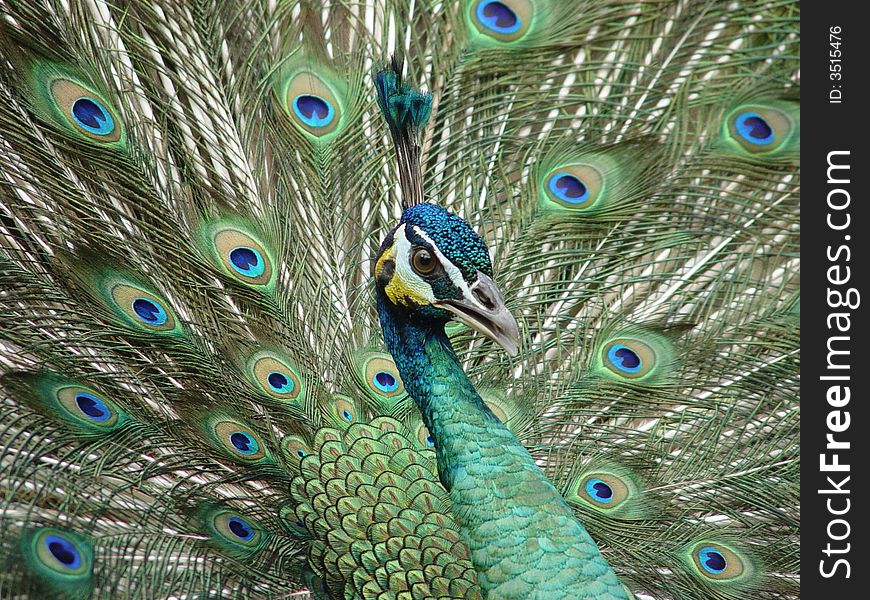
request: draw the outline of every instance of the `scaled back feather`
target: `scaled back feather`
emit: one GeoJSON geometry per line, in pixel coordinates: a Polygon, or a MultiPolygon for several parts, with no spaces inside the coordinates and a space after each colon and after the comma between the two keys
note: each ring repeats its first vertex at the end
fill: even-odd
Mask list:
{"type": "Polygon", "coordinates": [[[313,2],[0,0],[0,598],[143,598],[559,598],[575,584],[548,576],[554,555],[605,574],[569,597],[677,599],[798,598],[799,404],[799,9],[796,2],[567,2],[515,0],[313,2]],[[462,312],[462,297],[508,310],[520,325],[515,357],[498,348],[497,323],[447,322],[441,339],[413,347],[384,311],[415,323],[444,322],[462,312]],[[555,513],[591,541],[560,546],[562,529],[533,533],[555,513]],[[435,414],[464,392],[469,400],[456,428],[435,414]],[[541,491],[536,503],[513,489],[541,491]],[[458,447],[480,457],[457,462],[458,447]]]}

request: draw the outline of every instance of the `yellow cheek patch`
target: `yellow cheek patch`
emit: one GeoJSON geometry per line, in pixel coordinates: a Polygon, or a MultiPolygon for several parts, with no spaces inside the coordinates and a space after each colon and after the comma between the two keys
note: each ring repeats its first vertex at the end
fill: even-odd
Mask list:
{"type": "Polygon", "coordinates": [[[376,279],[380,277],[383,269],[384,263],[389,260],[394,260],[394,249],[395,248],[391,247],[384,252],[378,259],[374,267],[373,274],[374,278],[376,279]]]}
{"type": "MultiPolygon", "coordinates": [[[[402,265],[397,264],[396,252],[396,244],[383,252],[374,265],[373,274],[376,279],[380,279],[385,265],[388,261],[392,261],[395,267],[391,277],[383,289],[393,304],[407,306],[417,305],[418,306],[430,304],[430,300],[426,294],[425,284],[421,281],[409,280],[409,274],[403,275],[402,265]]],[[[407,243],[402,235],[399,245],[407,243]]],[[[403,254],[407,250],[399,249],[403,254]]],[[[416,277],[410,275],[412,279],[416,277]]]]}
{"type": "Polygon", "coordinates": [[[428,300],[423,296],[419,295],[415,290],[405,284],[397,273],[396,273],[384,289],[389,298],[394,304],[407,306],[416,305],[423,305],[428,304],[428,300]]]}

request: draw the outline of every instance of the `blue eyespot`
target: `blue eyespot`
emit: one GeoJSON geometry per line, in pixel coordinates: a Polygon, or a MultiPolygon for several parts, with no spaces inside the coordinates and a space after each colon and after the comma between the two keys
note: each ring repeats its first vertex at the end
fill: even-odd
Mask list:
{"type": "Polygon", "coordinates": [[[333,121],[335,113],[334,109],[331,103],[319,96],[311,94],[303,94],[294,98],[292,105],[296,116],[300,118],[302,122],[311,127],[326,127],[333,121]]]}
{"type": "Polygon", "coordinates": [[[522,23],[519,17],[513,10],[503,3],[497,0],[487,0],[479,3],[476,10],[476,15],[479,22],[487,28],[499,34],[512,34],[518,31],[522,27],[522,23]]]}
{"type": "Polygon", "coordinates": [[[230,440],[233,445],[240,453],[248,455],[254,454],[259,451],[259,446],[256,440],[246,433],[238,431],[230,434],[230,440]]]}
{"type": "Polygon", "coordinates": [[[148,325],[157,326],[165,324],[168,319],[166,311],[155,301],[151,299],[139,297],[134,299],[132,304],[132,308],[135,313],[142,321],[148,325]]]}
{"type": "Polygon", "coordinates": [[[430,447],[434,447],[435,443],[433,438],[430,433],[430,435],[427,435],[426,439],[425,440],[427,446],[430,447]]]}
{"type": "Polygon", "coordinates": [[[752,144],[759,145],[768,145],[774,141],[775,135],[773,129],[767,121],[757,113],[748,111],[739,114],[735,120],[735,127],[739,135],[746,141],[752,144]]]}
{"type": "Polygon", "coordinates": [[[78,392],[75,397],[75,403],[84,415],[96,422],[103,422],[111,418],[112,413],[108,406],[101,400],[97,397],[87,392],[78,392]]]}
{"type": "Polygon", "coordinates": [[[300,459],[305,457],[308,455],[307,454],[304,450],[300,449],[297,449],[296,452],[297,455],[300,459]]]}
{"type": "Polygon", "coordinates": [[[265,271],[265,262],[259,252],[252,248],[244,246],[240,246],[235,248],[230,252],[229,257],[232,268],[240,274],[244,276],[253,278],[261,276],[265,271]]]}
{"type": "Polygon", "coordinates": [[[58,535],[50,534],[43,537],[42,542],[50,554],[65,568],[71,570],[78,569],[82,564],[82,557],[80,552],[72,542],[58,535]]]}
{"type": "Polygon", "coordinates": [[[76,100],[73,104],[71,110],[71,115],[77,124],[90,133],[104,136],[112,133],[115,128],[115,124],[108,110],[100,103],[93,98],[83,97],[76,100]]]}
{"type": "Polygon", "coordinates": [[[398,389],[398,382],[395,376],[385,371],[378,371],[374,376],[372,382],[376,388],[383,392],[392,392],[398,389]]]}
{"type": "Polygon", "coordinates": [[[341,414],[342,418],[348,422],[352,422],[353,420],[353,415],[348,409],[344,409],[341,414]]]}
{"type": "Polygon", "coordinates": [[[585,489],[591,498],[599,502],[608,503],[612,501],[614,496],[613,489],[606,483],[603,480],[595,478],[590,478],[585,485],[585,489]]]}
{"type": "Polygon", "coordinates": [[[610,363],[620,370],[627,373],[636,373],[640,371],[642,367],[642,362],[640,356],[634,351],[622,344],[615,344],[608,350],[608,359],[610,363]]]}
{"type": "Polygon", "coordinates": [[[727,562],[722,553],[715,549],[709,546],[707,547],[702,547],[698,552],[698,556],[699,562],[704,569],[710,573],[715,574],[720,574],[724,572],[727,567],[727,562]]]}
{"type": "Polygon", "coordinates": [[[282,373],[276,371],[272,371],[267,375],[267,380],[271,390],[277,393],[288,394],[292,392],[295,386],[293,380],[282,373]]]}
{"type": "Polygon", "coordinates": [[[239,538],[244,541],[249,541],[254,537],[255,533],[251,526],[242,519],[238,517],[232,517],[228,519],[227,524],[230,531],[239,538]]]}
{"type": "Polygon", "coordinates": [[[587,186],[577,177],[571,174],[565,173],[555,173],[550,178],[548,182],[548,187],[551,193],[558,198],[568,203],[578,205],[587,201],[590,195],[587,186]]]}

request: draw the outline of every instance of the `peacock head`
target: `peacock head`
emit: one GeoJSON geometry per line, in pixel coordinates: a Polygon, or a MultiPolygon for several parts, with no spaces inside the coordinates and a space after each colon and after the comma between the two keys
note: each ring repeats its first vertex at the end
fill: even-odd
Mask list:
{"type": "Polygon", "coordinates": [[[444,324],[450,320],[457,319],[500,345],[511,355],[516,355],[519,339],[519,330],[516,320],[506,308],[502,295],[492,278],[493,272],[488,250],[483,240],[465,220],[436,205],[424,203],[405,208],[400,222],[385,238],[375,259],[373,271],[379,296],[392,310],[412,319],[444,324]]]}

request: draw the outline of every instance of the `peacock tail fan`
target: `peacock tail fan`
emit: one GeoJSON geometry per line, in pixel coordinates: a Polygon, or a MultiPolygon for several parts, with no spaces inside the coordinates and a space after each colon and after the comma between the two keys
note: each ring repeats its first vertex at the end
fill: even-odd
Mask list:
{"type": "Polygon", "coordinates": [[[375,306],[373,256],[402,215],[402,203],[432,202],[462,217],[485,239],[507,306],[520,324],[519,354],[510,357],[465,324],[450,323],[446,333],[486,407],[528,451],[585,527],[625,588],[638,599],[797,598],[799,521],[799,8],[797,2],[556,2],[552,0],[196,2],[0,0],[0,598],[482,598],[481,580],[438,470],[436,435],[427,428],[393,357],[386,351],[375,306]]]}

